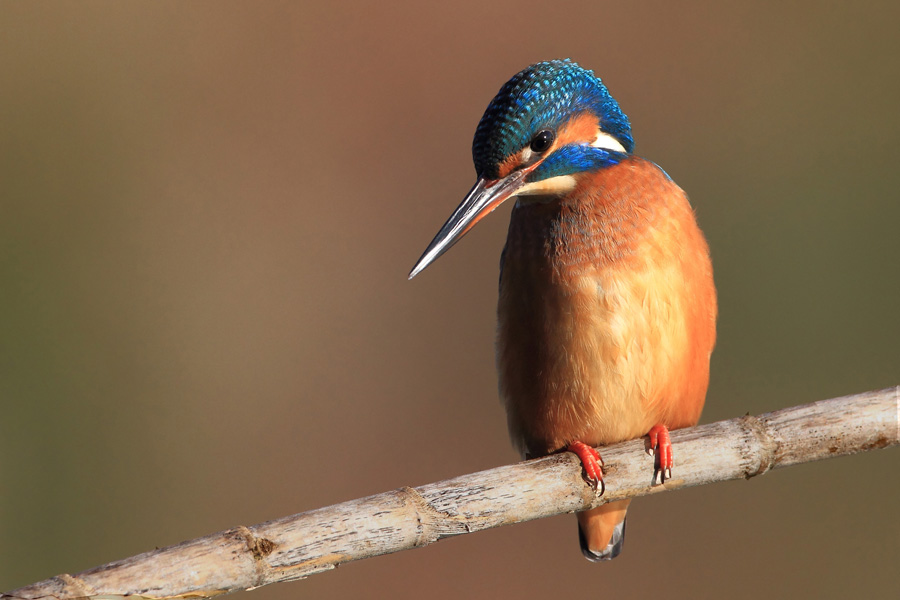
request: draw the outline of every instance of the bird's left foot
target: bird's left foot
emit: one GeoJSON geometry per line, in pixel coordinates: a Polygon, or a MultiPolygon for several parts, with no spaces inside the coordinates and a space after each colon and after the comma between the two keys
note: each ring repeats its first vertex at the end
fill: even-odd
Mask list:
{"type": "Polygon", "coordinates": [[[605,491],[605,486],[602,468],[603,462],[598,451],[592,447],[580,441],[574,441],[568,445],[567,450],[574,453],[580,460],[582,464],[584,472],[584,478],[591,487],[602,496],[605,491]]]}
{"type": "Polygon", "coordinates": [[[652,427],[648,433],[650,440],[650,447],[649,451],[651,455],[655,454],[656,458],[656,469],[659,470],[661,483],[665,482],[666,479],[672,477],[672,469],[674,465],[672,445],[668,429],[665,425],[659,424],[652,427]]]}

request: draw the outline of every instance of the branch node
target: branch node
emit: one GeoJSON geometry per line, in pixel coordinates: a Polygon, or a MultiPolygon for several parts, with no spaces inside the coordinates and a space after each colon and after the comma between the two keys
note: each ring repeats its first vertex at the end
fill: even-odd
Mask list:
{"type": "Polygon", "coordinates": [[[404,486],[398,490],[413,508],[416,514],[418,524],[415,545],[417,547],[429,544],[443,538],[470,532],[470,527],[465,518],[457,515],[452,515],[445,511],[438,510],[415,488],[404,486]]]}
{"type": "Polygon", "coordinates": [[[747,447],[751,452],[752,459],[747,463],[744,473],[745,480],[764,474],[776,464],[776,458],[779,444],[775,437],[770,433],[767,424],[759,418],[749,414],[739,418],[739,424],[747,436],[747,447]]]}
{"type": "Polygon", "coordinates": [[[245,540],[248,550],[252,555],[255,560],[259,561],[273,552],[277,545],[272,541],[266,538],[257,536],[247,527],[242,525],[235,528],[235,532],[245,540]]]}

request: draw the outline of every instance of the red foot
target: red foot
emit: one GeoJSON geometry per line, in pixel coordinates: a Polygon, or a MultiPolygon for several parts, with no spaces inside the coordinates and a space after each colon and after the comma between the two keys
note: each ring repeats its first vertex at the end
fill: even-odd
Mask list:
{"type": "Polygon", "coordinates": [[[650,454],[656,454],[656,468],[659,469],[661,482],[664,482],[667,478],[671,478],[672,469],[674,465],[672,445],[670,440],[668,428],[665,425],[659,424],[652,427],[648,433],[650,440],[650,454]]]}
{"type": "Polygon", "coordinates": [[[598,451],[583,442],[575,441],[568,445],[567,450],[576,454],[580,460],[582,464],[584,472],[584,477],[588,484],[596,491],[599,489],[599,495],[603,495],[605,488],[602,469],[603,462],[598,451]]]}

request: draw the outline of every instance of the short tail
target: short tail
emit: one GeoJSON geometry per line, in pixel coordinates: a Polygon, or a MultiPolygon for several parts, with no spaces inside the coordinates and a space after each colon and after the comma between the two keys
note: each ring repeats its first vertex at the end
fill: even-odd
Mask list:
{"type": "Polygon", "coordinates": [[[630,500],[624,500],[610,503],[588,511],[577,513],[579,530],[579,541],[583,556],[593,562],[611,560],[620,554],[624,543],[625,529],[625,514],[630,500]]]}
{"type": "Polygon", "coordinates": [[[611,538],[605,549],[599,552],[590,549],[584,534],[584,533],[579,525],[579,541],[582,553],[584,557],[593,562],[605,561],[614,559],[619,555],[624,545],[625,527],[626,520],[616,525],[611,538]]]}

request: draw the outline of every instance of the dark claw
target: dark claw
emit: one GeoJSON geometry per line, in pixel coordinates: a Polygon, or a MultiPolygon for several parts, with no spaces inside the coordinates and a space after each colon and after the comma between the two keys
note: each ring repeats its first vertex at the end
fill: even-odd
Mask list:
{"type": "Polygon", "coordinates": [[[592,489],[598,496],[602,496],[605,492],[605,481],[602,479],[596,480],[591,478],[585,473],[583,473],[583,479],[592,489]]]}

